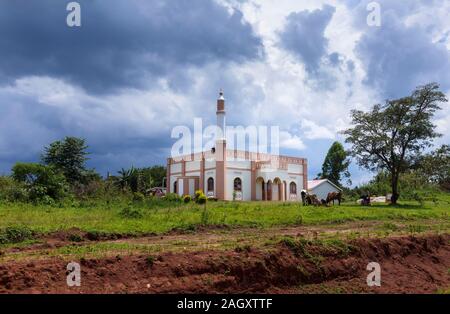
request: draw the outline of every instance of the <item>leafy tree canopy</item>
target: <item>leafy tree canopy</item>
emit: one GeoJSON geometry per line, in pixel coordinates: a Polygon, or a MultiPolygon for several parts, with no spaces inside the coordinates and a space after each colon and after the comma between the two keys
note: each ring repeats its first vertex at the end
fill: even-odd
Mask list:
{"type": "Polygon", "coordinates": [[[439,104],[447,101],[446,96],[439,89],[439,84],[433,83],[419,87],[409,96],[393,100],[387,100],[384,105],[377,104],[368,112],[353,109],[351,113],[353,127],[342,132],[346,137],[346,142],[352,144],[351,155],[357,159],[359,165],[370,170],[386,170],[391,174],[392,204],[396,203],[399,196],[398,185],[399,176],[417,163],[424,149],[431,146],[434,138],[440,136],[435,130],[432,119],[436,111],[440,109],[439,104]]]}
{"type": "Polygon", "coordinates": [[[348,168],[350,161],[348,158],[348,155],[341,143],[335,141],[331,146],[327,153],[326,157],[322,166],[322,172],[318,176],[323,179],[327,179],[331,180],[335,184],[341,185],[341,176],[343,176],[349,180],[350,174],[348,168]]]}
{"type": "Polygon", "coordinates": [[[63,140],[54,142],[47,146],[42,157],[42,161],[47,165],[51,165],[60,170],[64,175],[69,183],[73,184],[76,183],[81,183],[85,181],[93,175],[91,171],[86,170],[85,164],[88,158],[86,157],[88,154],[86,150],[88,147],[85,143],[84,139],[73,137],[65,137],[63,140]]]}

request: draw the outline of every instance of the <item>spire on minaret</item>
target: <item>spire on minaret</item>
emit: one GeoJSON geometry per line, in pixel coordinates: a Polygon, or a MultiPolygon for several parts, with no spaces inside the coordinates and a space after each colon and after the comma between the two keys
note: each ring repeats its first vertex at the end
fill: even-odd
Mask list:
{"type": "Polygon", "coordinates": [[[217,100],[217,112],[224,112],[225,110],[225,103],[224,94],[222,89],[220,89],[219,94],[219,98],[217,100]]]}
{"type": "Polygon", "coordinates": [[[217,121],[217,125],[220,129],[222,134],[221,133],[217,138],[222,140],[226,138],[225,135],[225,127],[226,129],[225,120],[225,103],[224,94],[222,89],[220,89],[219,96],[217,100],[217,109],[216,113],[217,121]]]}

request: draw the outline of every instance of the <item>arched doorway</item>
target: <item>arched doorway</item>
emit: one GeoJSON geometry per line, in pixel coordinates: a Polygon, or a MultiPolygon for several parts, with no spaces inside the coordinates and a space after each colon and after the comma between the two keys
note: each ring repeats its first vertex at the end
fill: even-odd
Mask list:
{"type": "Polygon", "coordinates": [[[290,199],[297,199],[297,186],[295,182],[291,182],[289,186],[289,193],[290,199]]]}
{"type": "Polygon", "coordinates": [[[264,179],[260,177],[259,176],[256,180],[256,200],[264,200],[265,198],[265,186],[264,179]]]}
{"type": "Polygon", "coordinates": [[[273,182],[272,190],[272,199],[275,200],[281,201],[282,199],[282,184],[280,179],[279,178],[275,178],[273,182]]]}
{"type": "Polygon", "coordinates": [[[242,182],[241,178],[237,177],[236,177],[233,182],[233,188],[234,186],[233,195],[233,200],[241,200],[243,199],[242,190],[242,182]]]}
{"type": "Polygon", "coordinates": [[[273,185],[271,180],[270,179],[267,183],[267,195],[266,200],[271,201],[272,199],[272,187],[273,185]]]}
{"type": "Polygon", "coordinates": [[[211,176],[209,179],[208,177],[207,184],[207,195],[210,196],[214,196],[214,180],[211,176]]]}

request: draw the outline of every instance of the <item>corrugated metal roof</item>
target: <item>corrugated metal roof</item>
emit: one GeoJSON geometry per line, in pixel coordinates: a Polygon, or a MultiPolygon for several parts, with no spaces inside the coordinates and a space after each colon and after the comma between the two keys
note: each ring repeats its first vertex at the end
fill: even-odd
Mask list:
{"type": "Polygon", "coordinates": [[[324,182],[328,181],[326,180],[328,179],[323,179],[319,180],[309,180],[308,183],[308,189],[312,189],[316,187],[324,182]]]}
{"type": "Polygon", "coordinates": [[[328,182],[339,190],[342,191],[342,189],[340,188],[335,184],[331,181],[327,179],[321,179],[319,180],[309,180],[307,186],[308,190],[314,189],[315,188],[325,182],[328,182]]]}

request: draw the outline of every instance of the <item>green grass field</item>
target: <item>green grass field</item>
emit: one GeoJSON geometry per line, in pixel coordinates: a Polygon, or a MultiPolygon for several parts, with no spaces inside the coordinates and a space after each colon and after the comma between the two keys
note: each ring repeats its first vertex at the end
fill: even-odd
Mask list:
{"type": "Polygon", "coordinates": [[[37,233],[46,233],[74,228],[89,232],[95,231],[100,232],[135,235],[149,233],[163,233],[176,228],[190,230],[195,230],[195,226],[204,225],[208,226],[219,225],[225,225],[233,227],[257,227],[261,228],[279,226],[330,224],[337,224],[353,221],[380,221],[385,222],[385,226],[389,230],[389,223],[394,221],[409,222],[428,220],[433,220],[448,226],[450,219],[450,194],[440,194],[434,202],[426,202],[422,204],[412,201],[402,203],[396,206],[391,206],[380,204],[364,207],[354,204],[346,203],[341,206],[325,207],[302,206],[298,203],[258,202],[208,202],[205,212],[204,207],[192,203],[188,204],[164,202],[159,200],[136,203],[119,202],[112,204],[106,204],[101,202],[58,207],[15,203],[6,203],[0,204],[0,230],[10,227],[25,226],[37,233]],[[124,208],[128,209],[127,214],[124,218],[124,208]]]}

